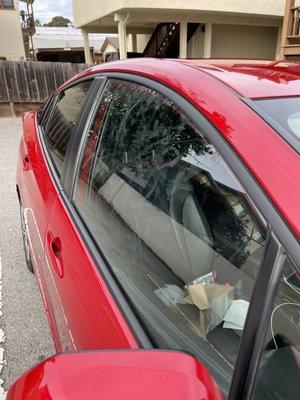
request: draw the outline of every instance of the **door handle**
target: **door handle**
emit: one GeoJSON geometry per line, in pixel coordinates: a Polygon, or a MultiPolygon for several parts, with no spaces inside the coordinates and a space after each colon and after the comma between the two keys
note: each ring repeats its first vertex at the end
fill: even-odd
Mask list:
{"type": "Polygon", "coordinates": [[[24,171],[28,171],[30,167],[30,161],[28,155],[25,155],[23,159],[23,169],[24,171]]]}
{"type": "Polygon", "coordinates": [[[48,247],[53,265],[55,271],[60,278],[64,277],[63,276],[63,265],[61,251],[62,253],[62,246],[59,237],[54,238],[54,237],[51,232],[47,232],[47,239],[48,247]]]}

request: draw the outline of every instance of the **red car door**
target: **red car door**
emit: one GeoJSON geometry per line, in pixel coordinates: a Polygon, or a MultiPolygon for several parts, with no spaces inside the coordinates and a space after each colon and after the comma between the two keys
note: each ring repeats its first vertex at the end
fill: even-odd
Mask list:
{"type": "MultiPolygon", "coordinates": [[[[137,347],[136,341],[117,307],[86,248],[73,222],[58,190],[56,190],[57,197],[52,198],[50,219],[43,237],[44,243],[43,276],[41,284],[47,294],[47,299],[51,308],[51,320],[54,327],[52,331],[58,351],[64,351],[103,348],[120,348],[137,347]]],[[[67,166],[67,149],[72,148],[72,141],[67,146],[70,138],[80,126],[80,121],[88,113],[97,92],[97,83],[92,87],[90,94],[91,81],[84,80],[62,91],[52,112],[45,137],[46,151],[52,158],[48,160],[52,173],[64,176],[67,166]]],[[[95,149],[91,146],[91,155],[95,149]]],[[[101,124],[101,116],[99,116],[99,124],[101,124]]]]}
{"type": "Polygon", "coordinates": [[[55,310],[55,319],[58,329],[60,344],[62,351],[104,348],[138,348],[137,344],[127,324],[121,314],[97,268],[78,232],[76,226],[70,216],[62,198],[58,196],[52,209],[45,239],[45,269],[49,277],[49,286],[53,288],[52,299],[55,310]]]}
{"type": "Polygon", "coordinates": [[[31,260],[40,288],[46,311],[54,338],[56,330],[53,318],[53,312],[44,283],[43,263],[44,257],[44,238],[45,232],[52,206],[58,192],[53,180],[50,175],[44,156],[39,136],[39,129],[35,111],[25,115],[23,122],[23,135],[20,142],[19,151],[19,164],[17,170],[17,186],[19,194],[21,208],[26,228],[26,232],[31,256],[31,260]]]}

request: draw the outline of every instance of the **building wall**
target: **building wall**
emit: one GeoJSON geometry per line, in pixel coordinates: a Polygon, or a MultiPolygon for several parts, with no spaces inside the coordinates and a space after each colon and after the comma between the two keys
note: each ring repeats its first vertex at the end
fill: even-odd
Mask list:
{"type": "Polygon", "coordinates": [[[86,24],[113,13],[127,8],[137,10],[141,12],[145,10],[146,16],[149,11],[166,10],[189,10],[203,12],[221,12],[241,14],[251,14],[265,16],[283,16],[284,10],[285,0],[207,0],[142,0],[79,0],[72,0],[74,21],[76,27],[80,27],[86,24]]]}
{"type": "Polygon", "coordinates": [[[24,46],[21,28],[18,11],[18,5],[16,0],[14,1],[15,9],[0,9],[0,56],[5,57],[9,60],[14,60],[25,59],[25,55],[24,46]]]}
{"type": "Polygon", "coordinates": [[[273,59],[275,58],[277,42],[278,28],[274,27],[251,26],[233,25],[213,24],[212,31],[212,43],[211,58],[252,58],[273,59]]]}
{"type": "Polygon", "coordinates": [[[144,50],[151,36],[151,34],[137,34],[137,52],[138,52],[142,53],[144,50]]]}

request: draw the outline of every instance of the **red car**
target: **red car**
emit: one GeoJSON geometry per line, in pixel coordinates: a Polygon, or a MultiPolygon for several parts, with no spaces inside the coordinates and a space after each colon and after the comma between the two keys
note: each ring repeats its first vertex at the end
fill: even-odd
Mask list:
{"type": "Polygon", "coordinates": [[[300,66],[296,64],[261,62],[138,59],[106,64],[89,69],[69,81],[56,91],[39,111],[24,115],[17,173],[17,184],[27,265],[36,274],[57,352],[79,352],[55,356],[23,376],[10,390],[8,399],[71,399],[75,398],[134,399],[275,399],[294,400],[299,398],[300,384],[300,66]]]}

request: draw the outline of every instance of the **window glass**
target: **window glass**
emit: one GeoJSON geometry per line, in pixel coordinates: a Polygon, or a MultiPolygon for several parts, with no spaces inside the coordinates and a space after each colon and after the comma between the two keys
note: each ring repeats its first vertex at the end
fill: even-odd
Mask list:
{"type": "Polygon", "coordinates": [[[300,390],[300,275],[289,259],[287,259],[284,266],[281,278],[279,282],[275,303],[272,310],[265,342],[265,346],[262,355],[257,375],[255,387],[252,399],[259,400],[294,400],[299,398],[300,390]]]}
{"type": "Polygon", "coordinates": [[[14,5],[13,0],[0,0],[0,8],[14,8],[14,5]]]}
{"type": "Polygon", "coordinates": [[[265,242],[265,231],[252,209],[245,193],[213,146],[207,142],[199,131],[173,103],[152,90],[136,84],[112,79],[107,85],[90,127],[80,166],[75,190],[74,203],[143,325],[155,345],[161,348],[181,349],[194,354],[211,370],[224,392],[228,391],[251,295],[264,252],[265,242]]]}
{"type": "Polygon", "coordinates": [[[285,128],[289,130],[297,139],[300,139],[300,97],[287,97],[285,98],[279,98],[271,99],[257,100],[257,104],[281,125],[285,128]]]}
{"type": "MultiPolygon", "coordinates": [[[[47,125],[45,137],[46,144],[59,174],[61,173],[64,159],[66,151],[73,129],[82,106],[92,82],[93,81],[85,81],[71,87],[60,93],[59,98],[53,110],[51,111],[52,107],[49,108],[51,112],[50,117],[44,116],[43,120],[47,125]]],[[[46,114],[49,109],[47,107],[46,114]]]]}
{"type": "Polygon", "coordinates": [[[46,101],[37,111],[37,121],[40,126],[44,129],[44,133],[46,130],[47,125],[51,112],[52,108],[56,101],[58,95],[53,94],[53,95],[49,97],[46,101]]]}

